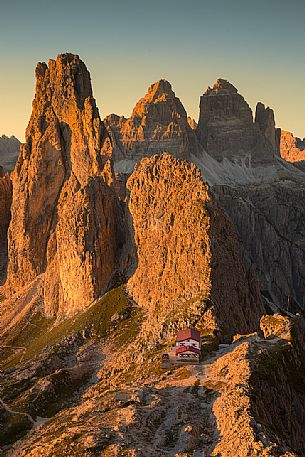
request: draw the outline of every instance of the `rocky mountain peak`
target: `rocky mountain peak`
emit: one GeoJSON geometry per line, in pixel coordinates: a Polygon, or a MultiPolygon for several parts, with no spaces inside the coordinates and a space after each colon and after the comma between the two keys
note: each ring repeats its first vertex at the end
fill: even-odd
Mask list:
{"type": "Polygon", "coordinates": [[[110,140],[100,117],[93,98],[89,71],[77,55],[63,54],[48,63],[39,63],[36,68],[36,90],[31,117],[26,132],[26,142],[21,148],[21,153],[12,177],[13,187],[13,198],[11,210],[11,222],[8,234],[8,247],[9,257],[7,281],[4,290],[11,294],[30,284],[37,276],[41,274],[40,289],[36,294],[44,305],[46,313],[50,315],[75,313],[78,308],[90,303],[106,288],[113,273],[116,247],[116,199],[111,187],[114,179],[110,157],[112,152],[110,140]],[[107,251],[107,262],[100,264],[104,251],[107,251]],[[71,279],[77,271],[82,281],[71,279]],[[99,252],[98,258],[94,252],[99,252]]]}
{"type": "Polygon", "coordinates": [[[152,111],[153,116],[157,115],[156,110],[158,110],[160,114],[167,115],[165,114],[174,115],[179,115],[186,119],[187,115],[186,112],[182,104],[173,91],[170,83],[164,79],[160,79],[160,80],[154,83],[150,86],[146,95],[138,101],[132,113],[132,117],[142,117],[150,113],[152,111]]]}
{"type": "Polygon", "coordinates": [[[205,150],[214,158],[219,161],[227,159],[241,164],[246,161],[251,163],[256,166],[273,160],[273,148],[258,125],[254,124],[251,108],[242,96],[232,84],[223,79],[218,79],[211,90],[210,86],[200,99],[200,115],[198,125],[196,131],[199,141],[205,150]]]}
{"type": "MultiPolygon", "coordinates": [[[[201,98],[199,126],[187,114],[168,82],[162,79],[150,87],[129,119],[112,114],[102,123],[94,101],[88,70],[77,55],[65,54],[36,67],[37,82],[33,110],[17,167],[11,175],[0,170],[0,454],[14,456],[98,455],[177,456],[204,455],[274,457],[304,456],[305,372],[304,270],[305,258],[305,199],[304,172],[297,181],[273,178],[270,182],[254,181],[277,167],[300,171],[274,156],[275,129],[273,111],[259,102],[254,123],[251,110],[236,88],[221,78],[201,98]],[[194,348],[175,350],[178,329],[197,329],[202,351],[194,348]],[[118,164],[132,162],[134,169],[115,177],[112,168],[113,156],[118,164]],[[204,182],[207,175],[216,185],[204,182]],[[229,178],[226,185],[216,180],[229,178]]],[[[300,147],[302,141],[288,134],[289,145],[300,147]]]]}
{"type": "Polygon", "coordinates": [[[35,74],[37,82],[36,91],[36,95],[39,96],[44,89],[48,87],[51,94],[57,97],[69,99],[74,98],[81,109],[87,97],[92,97],[92,91],[90,74],[78,55],[68,53],[58,55],[56,60],[50,59],[48,65],[44,62],[39,62],[36,67],[35,74]]]}
{"type": "Polygon", "coordinates": [[[148,94],[152,94],[152,97],[156,97],[160,95],[167,94],[171,96],[175,96],[174,92],[173,92],[171,84],[166,80],[165,79],[161,79],[151,85],[148,90],[148,94]]]}
{"type": "Polygon", "coordinates": [[[7,140],[18,141],[17,139],[14,135],[8,136],[4,134],[2,134],[0,138],[0,140],[7,140]]]}
{"type": "Polygon", "coordinates": [[[128,119],[114,115],[108,116],[105,120],[105,124],[112,141],[114,148],[113,155],[116,170],[120,172],[130,172],[133,168],[135,162],[145,156],[150,156],[156,153],[168,152],[180,158],[190,158],[191,153],[196,153],[199,146],[196,136],[194,132],[188,123],[186,111],[181,102],[172,89],[171,85],[168,81],[161,79],[150,86],[145,96],[139,100],[133,110],[130,118],[128,119]]]}
{"type": "Polygon", "coordinates": [[[238,241],[225,214],[217,204],[207,185],[203,183],[199,169],[192,163],[178,159],[166,153],[143,159],[128,180],[127,185],[130,192],[129,207],[132,217],[138,256],[136,273],[130,278],[127,287],[134,300],[146,309],[156,327],[169,318],[189,318],[197,306],[202,306],[201,315],[207,327],[218,326],[224,339],[229,339],[233,328],[235,332],[253,331],[263,312],[255,278],[244,266],[239,255],[239,246],[238,241]],[[213,303],[213,309],[203,304],[213,303]],[[189,303],[197,304],[193,310],[189,303]],[[222,285],[226,283],[226,292],[222,285]]]}
{"type": "Polygon", "coordinates": [[[31,155],[31,146],[38,141],[44,143],[47,137],[52,136],[50,143],[58,150],[65,147],[67,155],[64,156],[65,170],[71,170],[80,182],[85,182],[92,173],[103,173],[104,166],[111,152],[110,142],[105,128],[101,121],[92,93],[90,74],[85,65],[80,59],[78,55],[68,54],[61,54],[54,60],[49,60],[49,64],[39,62],[35,70],[36,79],[36,89],[31,118],[26,131],[26,145],[23,149],[18,171],[23,161],[31,155]]]}
{"type": "Polygon", "coordinates": [[[215,83],[212,88],[210,86],[208,87],[206,93],[205,91],[205,95],[212,95],[233,94],[237,94],[238,90],[228,81],[220,78],[215,83]]]}

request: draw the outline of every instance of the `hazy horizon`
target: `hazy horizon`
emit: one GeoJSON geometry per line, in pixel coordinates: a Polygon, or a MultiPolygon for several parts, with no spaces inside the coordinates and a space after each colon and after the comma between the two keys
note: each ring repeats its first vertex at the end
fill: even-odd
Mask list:
{"type": "Polygon", "coordinates": [[[260,101],[274,110],[277,126],[290,131],[301,138],[305,137],[305,62],[301,58],[305,41],[305,2],[294,0],[290,2],[270,0],[267,4],[261,0],[255,2],[238,0],[232,1],[219,0],[214,7],[211,2],[195,0],[187,3],[181,0],[156,1],[148,3],[132,0],[128,2],[118,1],[114,4],[98,0],[54,2],[31,0],[19,6],[17,0],[13,0],[8,4],[1,5],[0,47],[2,56],[0,122],[0,134],[13,135],[22,140],[30,116],[35,84],[34,70],[38,61],[47,61],[63,52],[72,52],[80,55],[91,74],[94,95],[102,118],[111,113],[129,117],[135,104],[146,92],[149,85],[163,77],[168,80],[190,116],[198,120],[200,95],[219,78],[228,79],[239,91],[255,112],[256,103],[260,101]]]}

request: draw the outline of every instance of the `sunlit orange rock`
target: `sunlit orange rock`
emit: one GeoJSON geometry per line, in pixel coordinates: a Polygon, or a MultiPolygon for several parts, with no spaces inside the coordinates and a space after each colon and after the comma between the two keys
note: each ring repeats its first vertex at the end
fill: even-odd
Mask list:
{"type": "Polygon", "coordinates": [[[187,120],[190,126],[193,130],[195,130],[197,126],[197,124],[195,120],[189,116],[188,115],[187,120]]]}
{"type": "Polygon", "coordinates": [[[305,139],[301,140],[302,139],[296,137],[290,132],[283,130],[278,129],[278,133],[280,137],[280,154],[282,158],[290,162],[296,162],[305,160],[305,139]]]}
{"type": "Polygon", "coordinates": [[[93,97],[89,72],[77,55],[63,54],[47,63],[39,63],[36,68],[36,91],[31,118],[26,131],[26,143],[22,145],[20,157],[12,176],[13,190],[12,215],[8,239],[9,260],[7,282],[5,286],[6,296],[27,285],[39,275],[43,274],[42,289],[42,299],[47,314],[52,315],[72,314],[87,305],[106,290],[115,268],[116,244],[116,220],[117,200],[111,186],[114,180],[110,158],[112,151],[109,137],[100,117],[93,97]]]}
{"type": "Polygon", "coordinates": [[[200,148],[193,130],[188,123],[187,114],[180,100],[175,95],[169,82],[162,79],[150,86],[146,95],[138,101],[134,109],[130,118],[119,117],[113,114],[106,117],[104,121],[108,130],[114,146],[113,157],[116,162],[130,159],[136,161],[146,156],[150,156],[157,153],[168,152],[179,158],[189,159],[191,154],[196,154],[200,148]]]}
{"type": "Polygon", "coordinates": [[[195,165],[178,159],[168,154],[143,159],[126,183],[130,193],[129,207],[133,220],[134,233],[138,261],[135,273],[128,282],[128,290],[135,300],[146,309],[154,322],[161,325],[165,320],[190,318],[192,311],[205,314],[206,326],[216,330],[218,327],[223,338],[229,338],[237,332],[249,332],[256,328],[263,310],[255,277],[245,269],[239,254],[239,244],[235,234],[225,214],[217,204],[207,185],[202,182],[200,171],[195,165]]]}

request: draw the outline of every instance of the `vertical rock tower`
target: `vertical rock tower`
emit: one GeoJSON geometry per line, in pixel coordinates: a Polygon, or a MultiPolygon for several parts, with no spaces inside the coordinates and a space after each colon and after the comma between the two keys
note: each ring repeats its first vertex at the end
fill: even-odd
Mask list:
{"type": "Polygon", "coordinates": [[[234,86],[229,82],[223,79],[218,79],[212,88],[208,87],[207,91],[200,97],[200,115],[198,125],[196,131],[199,141],[205,150],[214,158],[220,162],[224,159],[228,159],[241,162],[246,160],[251,161],[254,166],[270,162],[273,158],[274,151],[272,146],[261,130],[261,125],[257,123],[253,122],[253,117],[251,109],[247,103],[234,86]]]}
{"type": "Polygon", "coordinates": [[[276,135],[275,122],[274,111],[270,108],[265,106],[263,103],[259,102],[256,107],[255,122],[260,128],[261,131],[269,142],[274,152],[279,156],[279,142],[276,135]]]}
{"type": "Polygon", "coordinates": [[[138,262],[135,273],[129,280],[127,286],[129,292],[140,305],[147,309],[148,315],[155,328],[169,321],[180,321],[181,326],[199,313],[204,322],[204,327],[215,330],[218,326],[222,340],[228,341],[236,333],[247,333],[255,330],[264,311],[261,302],[258,286],[253,274],[245,268],[240,256],[238,240],[226,215],[214,200],[213,196],[207,185],[203,183],[199,169],[193,164],[176,158],[168,154],[162,154],[143,159],[128,180],[127,185],[130,192],[129,206],[133,221],[135,242],[137,247],[138,262]]]}
{"type": "Polygon", "coordinates": [[[77,55],[63,54],[48,63],[39,63],[36,68],[36,92],[30,121],[26,131],[26,142],[21,148],[21,153],[13,175],[13,198],[8,239],[9,260],[7,283],[4,290],[14,293],[41,275],[41,287],[45,309],[48,315],[68,315],[87,305],[106,289],[115,267],[116,243],[116,198],[111,188],[113,177],[111,162],[111,143],[101,119],[93,97],[89,71],[77,55]]]}

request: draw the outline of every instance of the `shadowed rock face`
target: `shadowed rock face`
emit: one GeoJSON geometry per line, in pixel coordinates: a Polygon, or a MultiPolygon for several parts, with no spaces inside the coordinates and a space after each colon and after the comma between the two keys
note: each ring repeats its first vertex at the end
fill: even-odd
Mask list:
{"type": "Polygon", "coordinates": [[[255,122],[259,127],[261,131],[272,147],[274,153],[279,154],[279,147],[278,140],[276,135],[275,122],[274,113],[272,109],[259,102],[256,107],[255,122]]]}
{"type": "Polygon", "coordinates": [[[5,175],[2,167],[0,165],[0,283],[4,279],[6,270],[7,262],[7,236],[8,228],[10,220],[10,209],[12,198],[12,186],[10,178],[8,174],[5,175]]]}
{"type": "Polygon", "coordinates": [[[13,136],[9,137],[3,134],[0,138],[0,165],[3,166],[6,171],[11,171],[14,167],[18,157],[20,148],[20,142],[17,138],[13,136]]]}
{"type": "Polygon", "coordinates": [[[253,164],[266,162],[271,160],[273,156],[273,151],[271,146],[262,133],[259,125],[254,123],[251,109],[242,96],[238,92],[236,88],[226,80],[219,79],[212,88],[209,87],[204,95],[200,99],[200,115],[198,125],[196,131],[199,141],[205,150],[218,161],[222,161],[224,158],[241,161],[250,158],[253,164]]]}
{"type": "Polygon", "coordinates": [[[144,159],[128,180],[127,186],[130,192],[129,206],[133,221],[138,257],[138,265],[135,273],[128,282],[128,290],[137,302],[146,308],[153,321],[161,326],[169,317],[179,319],[191,315],[190,311],[196,303],[198,313],[205,317],[206,326],[220,329],[221,336],[226,339],[238,332],[248,332],[256,328],[263,311],[255,278],[245,269],[239,256],[239,245],[235,235],[223,211],[214,203],[214,199],[207,186],[202,182],[200,172],[196,166],[185,161],[178,160],[167,154],[144,159]]]}
{"type": "Polygon", "coordinates": [[[180,158],[189,159],[191,152],[195,154],[200,147],[196,141],[196,137],[192,129],[189,125],[186,112],[181,102],[175,95],[169,82],[165,80],[160,80],[150,86],[146,95],[138,101],[129,119],[113,115],[107,116],[104,121],[114,145],[113,157],[115,161],[127,159],[139,160],[143,157],[166,151],[180,158]]]}
{"type": "MultiPolygon", "coordinates": [[[[243,246],[243,254],[247,265],[256,269],[262,291],[274,302],[285,307],[289,297],[304,310],[304,295],[305,287],[303,270],[304,258],[304,231],[301,224],[304,219],[304,172],[281,160],[279,154],[279,140],[275,129],[274,112],[258,102],[254,124],[250,108],[234,87],[226,81],[218,80],[213,89],[209,88],[201,98],[201,112],[197,131],[198,137],[209,154],[221,161],[225,158],[224,165],[229,171],[233,160],[245,166],[237,174],[231,186],[215,186],[214,190],[219,199],[219,203],[227,212],[243,246]],[[239,185],[238,174],[242,171],[249,171],[250,180],[243,186],[239,185]]],[[[280,143],[283,150],[283,136],[280,143]]]]}
{"type": "Polygon", "coordinates": [[[256,269],[260,282],[261,290],[269,293],[269,299],[282,306],[286,307],[289,296],[304,310],[305,306],[304,300],[305,286],[304,270],[305,254],[305,233],[304,229],[305,211],[304,203],[305,191],[304,186],[298,185],[292,182],[283,182],[263,185],[239,187],[217,186],[214,190],[218,197],[220,205],[225,208],[235,228],[243,247],[243,253],[246,263],[256,269]]]}
{"type": "Polygon", "coordinates": [[[12,219],[9,230],[9,259],[6,289],[12,293],[27,285],[39,275],[44,273],[42,292],[47,314],[70,314],[87,305],[106,289],[115,268],[115,259],[117,244],[116,228],[117,200],[110,187],[113,177],[110,160],[111,150],[110,141],[93,99],[89,72],[77,55],[65,54],[57,57],[56,61],[50,59],[49,64],[39,63],[36,69],[36,91],[31,118],[26,131],[26,143],[22,146],[20,156],[12,177],[13,185],[12,219]]]}

